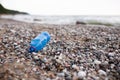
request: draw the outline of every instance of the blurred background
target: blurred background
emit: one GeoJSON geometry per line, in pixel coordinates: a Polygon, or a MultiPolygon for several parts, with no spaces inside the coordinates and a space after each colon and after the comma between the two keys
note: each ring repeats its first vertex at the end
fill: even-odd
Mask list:
{"type": "Polygon", "coordinates": [[[119,6],[120,0],[0,0],[1,6],[2,7],[0,11],[1,13],[6,14],[4,13],[11,14],[18,14],[16,15],[3,15],[0,17],[4,18],[8,18],[21,21],[37,23],[57,24],[76,24],[77,20],[78,21],[82,23],[89,24],[93,24],[114,25],[119,26],[120,24],[120,4],[119,6]],[[25,14],[23,15],[17,15],[19,14],[25,14]],[[28,15],[25,15],[26,14],[28,15]]]}
{"type": "Polygon", "coordinates": [[[5,8],[12,9],[12,10],[16,10],[31,13],[29,14],[40,15],[120,15],[120,0],[0,0],[1,4],[3,4],[5,8]]]}

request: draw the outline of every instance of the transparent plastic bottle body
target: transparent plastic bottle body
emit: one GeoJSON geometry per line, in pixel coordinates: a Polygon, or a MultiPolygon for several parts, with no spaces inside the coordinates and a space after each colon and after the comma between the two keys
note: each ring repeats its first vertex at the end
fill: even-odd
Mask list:
{"type": "Polygon", "coordinates": [[[43,32],[40,34],[32,40],[31,41],[29,51],[30,53],[35,52],[37,52],[43,49],[49,41],[50,39],[50,34],[47,32],[43,32]]]}

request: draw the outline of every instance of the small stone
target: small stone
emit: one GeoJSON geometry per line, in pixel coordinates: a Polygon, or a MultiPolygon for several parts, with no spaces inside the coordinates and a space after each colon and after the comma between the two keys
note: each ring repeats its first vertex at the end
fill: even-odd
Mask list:
{"type": "Polygon", "coordinates": [[[9,40],[13,40],[13,37],[9,37],[9,40]]]}
{"type": "Polygon", "coordinates": [[[65,73],[67,73],[68,72],[66,68],[62,71],[65,73]]]}
{"type": "Polygon", "coordinates": [[[59,59],[56,59],[56,62],[61,64],[63,62],[59,59]]]}
{"type": "Polygon", "coordinates": [[[57,76],[62,77],[66,76],[65,75],[64,73],[57,73],[57,76]]]}
{"type": "Polygon", "coordinates": [[[85,68],[82,66],[79,67],[81,71],[82,70],[85,68]]]}
{"type": "Polygon", "coordinates": [[[54,40],[52,41],[55,43],[58,41],[54,40]]]}
{"type": "Polygon", "coordinates": [[[95,60],[94,63],[99,65],[100,63],[101,65],[101,61],[97,60],[95,60]]]}
{"type": "Polygon", "coordinates": [[[34,56],[34,59],[39,59],[39,57],[38,56],[34,56]]]}
{"type": "Polygon", "coordinates": [[[46,51],[47,49],[47,47],[44,47],[43,50],[46,51]]]}
{"type": "Polygon", "coordinates": [[[33,68],[33,71],[37,71],[37,69],[35,68],[33,68]]]}
{"type": "Polygon", "coordinates": [[[1,49],[0,54],[3,54],[4,52],[4,50],[2,50],[1,49]]]}
{"type": "Polygon", "coordinates": [[[61,54],[60,53],[59,59],[63,60],[61,59],[63,59],[63,55],[61,54]]]}
{"type": "Polygon", "coordinates": [[[61,52],[57,52],[56,55],[59,55],[60,53],[61,52]]]}
{"type": "Polygon", "coordinates": [[[100,70],[98,71],[99,75],[102,75],[106,76],[106,72],[102,70],[100,70]]]}
{"type": "Polygon", "coordinates": [[[25,61],[25,58],[21,58],[21,61],[25,61]]]}
{"type": "Polygon", "coordinates": [[[109,56],[111,57],[115,55],[115,53],[108,53],[108,57],[109,56]]]}
{"type": "Polygon", "coordinates": [[[92,76],[94,80],[100,80],[100,78],[96,76],[92,76]]]}
{"type": "Polygon", "coordinates": [[[107,65],[108,63],[108,61],[106,61],[103,63],[107,65]]]}
{"type": "Polygon", "coordinates": [[[20,45],[17,46],[16,44],[15,49],[20,48],[20,45]]]}
{"type": "Polygon", "coordinates": [[[44,62],[48,62],[48,60],[46,57],[44,58],[43,59],[44,62]]]}
{"type": "Polygon", "coordinates": [[[32,54],[36,55],[38,53],[32,52],[32,54]]]}
{"type": "Polygon", "coordinates": [[[23,40],[20,40],[20,42],[23,42],[23,40]]]}
{"type": "Polygon", "coordinates": [[[72,67],[73,69],[78,70],[79,70],[79,67],[77,65],[73,64],[72,67]]]}
{"type": "Polygon", "coordinates": [[[96,47],[94,46],[92,46],[92,49],[96,49],[96,47]]]}
{"type": "Polygon", "coordinates": [[[19,59],[15,62],[19,63],[21,61],[19,59]]]}
{"type": "Polygon", "coordinates": [[[14,43],[14,45],[19,45],[16,43],[14,43]]]}
{"type": "Polygon", "coordinates": [[[81,79],[85,78],[86,74],[86,72],[84,71],[79,71],[78,73],[78,77],[81,79]]]}
{"type": "Polygon", "coordinates": [[[12,52],[9,54],[13,55],[16,53],[12,52]]]}
{"type": "Polygon", "coordinates": [[[110,67],[113,69],[115,67],[114,63],[113,65],[112,63],[110,67]]]}
{"type": "Polygon", "coordinates": [[[13,33],[17,32],[14,30],[13,30],[9,30],[13,33]]]}

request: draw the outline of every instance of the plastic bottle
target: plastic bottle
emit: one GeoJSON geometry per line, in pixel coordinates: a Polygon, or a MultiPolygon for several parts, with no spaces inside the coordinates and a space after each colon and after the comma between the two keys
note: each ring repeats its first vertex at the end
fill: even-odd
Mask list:
{"type": "Polygon", "coordinates": [[[37,52],[43,49],[49,41],[50,39],[50,34],[47,32],[43,32],[40,34],[32,40],[31,41],[29,51],[30,53],[35,52],[37,52]]]}

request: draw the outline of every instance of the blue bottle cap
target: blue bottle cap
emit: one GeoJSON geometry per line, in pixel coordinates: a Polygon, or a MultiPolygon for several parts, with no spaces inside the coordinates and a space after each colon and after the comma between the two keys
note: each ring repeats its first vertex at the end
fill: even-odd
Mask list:
{"type": "Polygon", "coordinates": [[[37,52],[35,48],[32,46],[30,46],[29,51],[30,53],[35,52],[37,52]]]}

